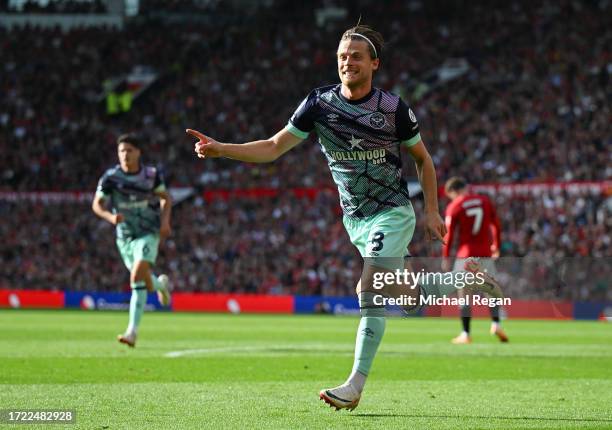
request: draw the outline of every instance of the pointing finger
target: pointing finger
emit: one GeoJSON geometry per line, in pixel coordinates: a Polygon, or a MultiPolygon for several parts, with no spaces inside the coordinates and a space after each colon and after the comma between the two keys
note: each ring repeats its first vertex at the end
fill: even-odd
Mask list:
{"type": "Polygon", "coordinates": [[[186,129],[186,133],[187,133],[202,141],[206,141],[208,140],[206,136],[200,132],[197,131],[192,129],[186,129]]]}

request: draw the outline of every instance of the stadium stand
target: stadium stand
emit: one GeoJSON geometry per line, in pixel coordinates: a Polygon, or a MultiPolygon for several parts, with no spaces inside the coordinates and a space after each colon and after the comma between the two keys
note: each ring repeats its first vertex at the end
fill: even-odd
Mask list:
{"type": "MultiPolygon", "coordinates": [[[[283,197],[205,202],[199,199],[178,206],[173,223],[175,232],[158,261],[184,290],[348,295],[358,276],[357,258],[343,230],[335,194],[322,193],[314,200],[293,198],[283,192],[294,187],[331,188],[333,183],[317,144],[310,139],[272,165],[247,165],[225,160],[197,160],[193,155],[193,142],[184,135],[185,127],[198,127],[221,141],[244,141],[268,136],[282,127],[310,88],[337,81],[334,54],[338,37],[371,2],[364,1],[348,7],[347,18],[320,20],[327,2],[304,5],[282,0],[247,11],[232,9],[231,3],[209,2],[200,11],[205,26],[184,15],[180,2],[142,2],[142,14],[120,30],[107,28],[51,29],[24,28],[0,31],[1,70],[0,77],[0,191],[6,193],[40,191],[92,191],[100,174],[115,161],[115,138],[124,131],[137,131],[148,137],[147,160],[163,167],[171,185],[197,186],[199,190],[277,188],[283,197]],[[158,79],[136,96],[124,113],[108,114],[109,89],[126,85],[135,65],[154,70],[158,79]],[[282,15],[285,26],[270,25],[282,15]]],[[[517,1],[498,5],[492,15],[484,2],[471,2],[470,12],[446,2],[390,2],[384,15],[364,15],[364,21],[381,28],[389,43],[374,84],[401,94],[413,105],[441,181],[459,173],[474,183],[506,183],[604,181],[612,177],[610,120],[610,51],[612,36],[608,21],[610,3],[597,1],[517,1]],[[428,79],[455,59],[469,67],[451,80],[428,79]]],[[[1,198],[1,287],[114,290],[126,285],[128,277],[116,258],[111,227],[96,219],[85,204],[13,201],[1,198]]],[[[612,202],[609,187],[598,193],[545,193],[534,198],[495,196],[504,229],[503,256],[611,257],[612,202]]],[[[410,251],[415,255],[436,254],[423,240],[419,225],[410,251]]],[[[414,168],[404,156],[408,180],[414,176],[414,168]]],[[[585,293],[556,291],[562,297],[585,293]]]]}

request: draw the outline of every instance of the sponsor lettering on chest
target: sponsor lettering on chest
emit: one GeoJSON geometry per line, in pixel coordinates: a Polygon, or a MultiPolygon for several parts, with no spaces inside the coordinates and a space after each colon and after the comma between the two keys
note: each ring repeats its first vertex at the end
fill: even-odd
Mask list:
{"type": "Polygon", "coordinates": [[[336,161],[371,161],[373,165],[380,164],[386,162],[386,149],[382,148],[380,149],[366,150],[344,151],[330,151],[329,153],[332,158],[336,161]]]}

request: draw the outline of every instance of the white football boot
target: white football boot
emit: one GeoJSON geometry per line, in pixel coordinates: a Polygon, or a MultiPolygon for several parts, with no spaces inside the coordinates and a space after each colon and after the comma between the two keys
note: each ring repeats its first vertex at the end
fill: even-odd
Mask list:
{"type": "Polygon", "coordinates": [[[171,298],[169,280],[168,276],[166,274],[162,274],[157,277],[157,279],[162,285],[162,289],[158,290],[157,291],[158,300],[162,306],[169,306],[171,302],[171,298]]]}
{"type": "Polygon", "coordinates": [[[334,407],[338,410],[343,409],[347,409],[350,411],[354,410],[358,405],[360,400],[361,394],[350,384],[344,384],[334,388],[321,390],[319,394],[320,399],[327,403],[330,407],[334,407]]]}
{"type": "Polygon", "coordinates": [[[136,340],[137,336],[136,333],[126,334],[128,333],[121,335],[117,335],[117,340],[121,343],[125,344],[132,348],[135,347],[136,340]]]}

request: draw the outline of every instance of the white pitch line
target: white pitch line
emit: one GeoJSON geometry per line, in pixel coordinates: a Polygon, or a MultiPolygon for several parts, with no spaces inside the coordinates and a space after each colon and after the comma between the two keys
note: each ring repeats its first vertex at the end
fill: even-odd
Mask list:
{"type": "Polygon", "coordinates": [[[211,348],[193,349],[174,351],[169,352],[163,355],[169,358],[175,358],[187,355],[200,354],[214,353],[221,352],[249,352],[269,349],[269,347],[259,346],[260,347],[250,346],[245,346],[241,347],[237,346],[235,347],[223,347],[211,348]]]}
{"type": "Polygon", "coordinates": [[[288,349],[296,352],[305,351],[309,351],[337,353],[351,353],[350,348],[335,347],[328,344],[294,344],[292,345],[285,345],[282,347],[274,347],[270,345],[246,346],[236,346],[216,347],[196,349],[192,349],[173,351],[165,353],[163,357],[171,358],[175,358],[188,355],[218,353],[221,352],[256,352],[256,351],[273,353],[284,352],[288,349]]]}
{"type": "MultiPolygon", "coordinates": [[[[288,344],[281,346],[264,345],[226,346],[172,351],[162,354],[167,358],[176,358],[190,355],[224,353],[248,353],[257,352],[269,354],[303,354],[307,355],[311,353],[342,354],[353,354],[351,343],[344,346],[315,343],[305,343],[303,344],[288,344]]],[[[567,349],[566,345],[556,344],[549,344],[546,350],[535,348],[531,345],[513,345],[513,349],[499,348],[493,344],[475,345],[470,350],[463,353],[465,357],[478,355],[493,356],[511,356],[515,355],[522,356],[555,356],[567,349]]],[[[386,346],[380,353],[384,354],[440,354],[444,355],[455,354],[456,349],[449,344],[435,344],[413,344],[386,346]]],[[[575,357],[612,357],[612,347],[608,344],[594,344],[587,347],[583,346],[578,350],[577,345],[569,352],[568,356],[575,357]]]]}

